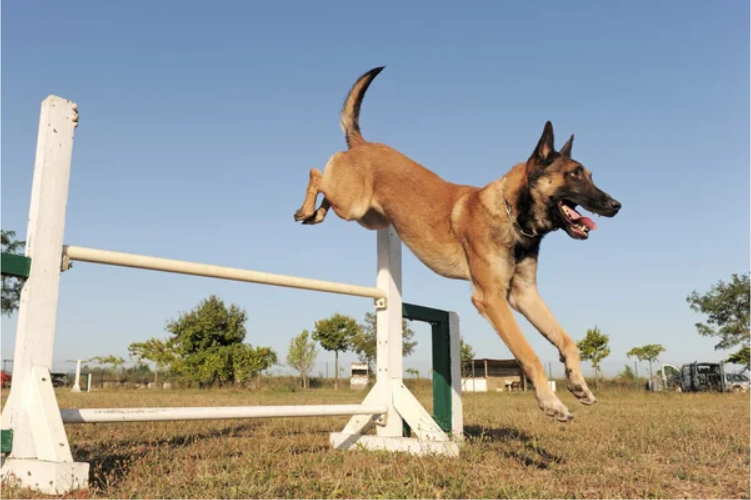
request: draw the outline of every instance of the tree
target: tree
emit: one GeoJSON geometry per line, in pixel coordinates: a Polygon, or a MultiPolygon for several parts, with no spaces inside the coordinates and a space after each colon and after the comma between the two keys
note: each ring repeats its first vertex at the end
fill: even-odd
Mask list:
{"type": "MultiPolygon", "coordinates": [[[[352,342],[352,349],[357,354],[360,361],[369,365],[370,373],[375,373],[375,366],[377,351],[377,342],[376,315],[370,312],[365,314],[364,321],[360,328],[360,332],[353,337],[352,342]]],[[[418,342],[413,340],[415,332],[409,327],[410,323],[406,320],[402,320],[403,335],[402,351],[404,358],[412,354],[418,342]]]]}
{"type": "Polygon", "coordinates": [[[176,372],[183,376],[186,379],[196,383],[202,388],[208,386],[218,385],[221,386],[232,380],[233,376],[232,369],[231,352],[228,346],[213,346],[204,350],[195,352],[185,356],[180,356],[173,366],[176,372]]]}
{"type": "Polygon", "coordinates": [[[727,363],[731,363],[744,366],[745,369],[747,370],[751,369],[750,352],[749,346],[744,346],[738,351],[729,356],[726,360],[727,363]]]}
{"type": "Polygon", "coordinates": [[[649,344],[641,347],[635,347],[626,353],[628,357],[635,357],[640,361],[649,361],[650,379],[650,388],[652,381],[653,374],[652,367],[652,363],[658,360],[660,354],[666,350],[661,344],[649,344]]]}
{"type": "Polygon", "coordinates": [[[329,318],[320,320],[315,323],[315,327],[312,338],[316,341],[320,343],[325,350],[335,352],[335,388],[338,388],[339,372],[339,365],[338,360],[340,351],[344,352],[349,350],[352,344],[353,338],[361,332],[361,327],[354,318],[337,313],[329,318]]]}
{"type": "Polygon", "coordinates": [[[275,351],[268,347],[258,347],[254,348],[249,344],[238,343],[229,347],[232,367],[232,376],[235,383],[240,384],[250,381],[252,377],[257,375],[268,369],[272,366],[278,363],[278,357],[275,351]]]}
{"type": "Polygon", "coordinates": [[[471,345],[465,342],[462,337],[460,340],[460,360],[463,373],[463,376],[471,376],[471,363],[475,356],[475,353],[471,345]]]}
{"type": "Polygon", "coordinates": [[[409,368],[405,370],[405,372],[415,377],[415,378],[419,378],[419,372],[417,369],[413,368],[409,368]]]}
{"type": "Polygon", "coordinates": [[[309,333],[306,329],[291,340],[290,345],[286,359],[287,364],[300,373],[302,387],[309,388],[309,375],[313,368],[318,354],[318,350],[315,343],[309,339],[309,333]]]}
{"type": "Polygon", "coordinates": [[[741,346],[741,349],[734,353],[742,361],[744,348],[747,361],[749,346],[751,289],[748,272],[740,276],[734,273],[731,277],[731,281],[726,283],[721,280],[711,287],[710,291],[702,295],[694,291],[686,299],[692,310],[708,316],[706,323],[696,323],[697,332],[702,336],[719,337],[720,341],[715,346],[715,350],[723,350],[741,346]]]}
{"type": "MultiPolygon", "coordinates": [[[[2,276],[2,285],[1,310],[2,314],[9,316],[18,308],[23,281],[17,278],[9,276],[2,276]]],[[[15,240],[15,231],[10,231],[0,230],[0,239],[3,253],[18,254],[22,254],[26,242],[15,240]]]]}
{"type": "Polygon", "coordinates": [[[158,382],[159,371],[169,368],[170,364],[174,362],[176,358],[176,353],[174,344],[170,341],[164,341],[156,338],[152,338],[144,342],[130,344],[128,348],[130,355],[140,360],[147,360],[152,362],[156,365],[154,373],[154,383],[158,382]]]}
{"type": "Polygon", "coordinates": [[[202,300],[194,309],[187,313],[181,314],[177,320],[173,320],[168,323],[166,329],[175,337],[171,340],[175,343],[178,352],[183,356],[187,356],[214,348],[240,343],[245,339],[246,331],[244,324],[247,317],[245,311],[233,304],[227,309],[224,302],[214,295],[210,295],[207,299],[202,300]]]}
{"type": "Polygon", "coordinates": [[[581,359],[591,363],[595,373],[595,384],[596,390],[599,390],[599,380],[600,362],[610,355],[610,349],[608,345],[609,340],[609,336],[600,332],[599,328],[596,326],[592,329],[587,330],[585,337],[576,344],[580,352],[581,359]]]}
{"type": "Polygon", "coordinates": [[[91,358],[86,361],[95,363],[101,365],[110,365],[110,372],[113,377],[116,378],[119,367],[125,364],[125,360],[121,357],[111,355],[107,356],[98,356],[91,358]]]}
{"type": "Polygon", "coordinates": [[[167,341],[173,346],[176,356],[171,365],[174,371],[201,386],[225,383],[231,381],[242,383],[276,363],[278,355],[268,347],[254,347],[243,343],[246,335],[245,322],[247,317],[245,311],[233,304],[228,307],[217,297],[212,295],[202,301],[188,313],[181,314],[178,319],[168,322],[166,328],[173,336],[167,341]]]}
{"type": "Polygon", "coordinates": [[[154,373],[147,363],[137,360],[132,367],[122,369],[122,377],[126,382],[141,383],[150,380],[154,373]]]}
{"type": "Polygon", "coordinates": [[[623,369],[618,375],[618,377],[627,380],[632,380],[632,381],[636,379],[636,375],[633,370],[629,365],[625,364],[623,369]]]}

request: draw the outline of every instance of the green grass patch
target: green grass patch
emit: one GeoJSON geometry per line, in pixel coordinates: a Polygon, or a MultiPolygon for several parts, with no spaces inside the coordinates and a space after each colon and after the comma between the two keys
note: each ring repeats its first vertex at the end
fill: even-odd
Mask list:
{"type": "MultiPolygon", "coordinates": [[[[614,390],[599,392],[596,406],[584,408],[566,393],[560,396],[575,413],[575,421],[565,425],[548,420],[537,408],[531,393],[466,394],[464,400],[467,440],[459,458],[423,457],[377,452],[331,450],[328,441],[329,432],[343,428],[347,417],[81,425],[66,426],[75,460],[91,463],[91,490],[71,494],[67,498],[649,498],[749,498],[749,396],[744,394],[651,394],[614,390]]],[[[64,389],[57,392],[62,407],[196,406],[360,403],[364,391],[315,389],[295,392],[232,390],[100,390],[75,395],[64,389]]],[[[16,488],[2,488],[2,498],[39,498],[36,494],[16,488]]],[[[430,410],[431,390],[417,387],[416,395],[430,410]]]]}

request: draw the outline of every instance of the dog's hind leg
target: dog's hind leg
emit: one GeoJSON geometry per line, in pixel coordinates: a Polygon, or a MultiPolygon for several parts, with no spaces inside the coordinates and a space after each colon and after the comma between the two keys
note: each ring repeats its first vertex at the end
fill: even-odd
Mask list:
{"type": "Polygon", "coordinates": [[[322,201],[321,206],[316,210],[312,216],[302,221],[302,225],[314,225],[319,223],[323,221],[331,205],[327,198],[324,197],[322,201]]]}
{"type": "Polygon", "coordinates": [[[548,308],[539,294],[535,282],[535,277],[537,264],[536,260],[530,259],[518,263],[508,296],[510,305],[518,311],[559,350],[561,361],[564,363],[568,389],[583,405],[591,405],[596,402],[596,398],[589,389],[582,373],[579,352],[576,343],[569,337],[548,308]]]}
{"type": "MultiPolygon", "coordinates": [[[[300,209],[295,212],[294,217],[295,221],[306,221],[312,218],[316,215],[315,205],[317,196],[320,191],[320,186],[323,175],[318,169],[314,168],[310,170],[309,179],[309,184],[308,184],[304,201],[300,209]]],[[[317,223],[322,221],[329,206],[323,211],[320,219],[310,223],[317,223]]]]}

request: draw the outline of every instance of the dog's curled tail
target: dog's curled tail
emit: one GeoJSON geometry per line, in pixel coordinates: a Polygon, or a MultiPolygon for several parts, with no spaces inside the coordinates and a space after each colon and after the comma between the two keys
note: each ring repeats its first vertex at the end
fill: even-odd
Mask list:
{"type": "Polygon", "coordinates": [[[340,123],[344,133],[349,148],[366,142],[361,134],[359,124],[359,115],[362,101],[369,86],[373,80],[386,66],[382,66],[373,69],[362,75],[355,83],[352,87],[345,101],[341,114],[340,123]]]}

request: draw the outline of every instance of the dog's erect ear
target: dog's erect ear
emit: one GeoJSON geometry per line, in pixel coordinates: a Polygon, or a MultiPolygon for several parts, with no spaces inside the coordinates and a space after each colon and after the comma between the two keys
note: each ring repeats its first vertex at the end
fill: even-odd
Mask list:
{"type": "Polygon", "coordinates": [[[559,152],[561,155],[566,157],[571,158],[573,142],[574,142],[574,135],[572,134],[570,138],[564,145],[560,150],[559,152]]]}
{"type": "Polygon", "coordinates": [[[541,174],[548,158],[554,151],[554,136],[552,124],[549,120],[545,125],[542,135],[534,151],[527,162],[527,168],[528,174],[533,176],[541,174]]]}
{"type": "Polygon", "coordinates": [[[541,160],[546,160],[551,153],[554,152],[554,136],[553,127],[550,121],[547,121],[544,128],[543,133],[538,143],[535,153],[541,160]]]}

